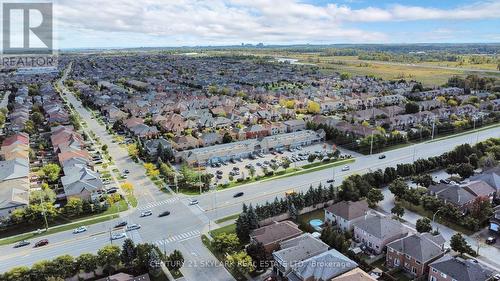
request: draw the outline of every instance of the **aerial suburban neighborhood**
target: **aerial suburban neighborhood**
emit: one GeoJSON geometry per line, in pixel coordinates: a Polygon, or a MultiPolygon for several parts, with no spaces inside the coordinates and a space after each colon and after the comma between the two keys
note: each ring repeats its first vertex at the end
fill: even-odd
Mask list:
{"type": "MultiPolygon", "coordinates": [[[[42,18],[40,27],[25,26],[49,49],[31,48],[30,38],[24,38],[23,48],[11,46],[21,32],[12,33],[14,17],[5,16],[0,74],[0,281],[79,280],[119,281],[166,280],[339,281],[350,280],[483,281],[500,280],[500,49],[498,28],[500,11],[497,1],[442,3],[365,3],[361,1],[179,1],[148,1],[140,3],[77,0],[19,4],[25,17],[37,9],[42,18]],[[466,21],[478,32],[460,31],[462,21],[466,21]],[[44,23],[61,28],[56,37],[44,23]],[[424,33],[424,24],[438,28],[424,33]]],[[[10,13],[13,3],[2,3],[4,13],[10,13]]]]}

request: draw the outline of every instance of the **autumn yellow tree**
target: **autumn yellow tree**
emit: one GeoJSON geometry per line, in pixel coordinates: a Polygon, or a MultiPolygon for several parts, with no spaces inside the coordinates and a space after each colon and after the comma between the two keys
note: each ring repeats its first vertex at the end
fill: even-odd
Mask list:
{"type": "Polygon", "coordinates": [[[307,109],[308,113],[312,114],[316,114],[320,112],[321,108],[319,103],[313,101],[309,101],[307,105],[307,109]]]}
{"type": "Polygon", "coordinates": [[[133,192],[133,188],[134,188],[132,184],[129,182],[125,182],[121,184],[121,186],[122,190],[128,194],[132,194],[133,192]]]}

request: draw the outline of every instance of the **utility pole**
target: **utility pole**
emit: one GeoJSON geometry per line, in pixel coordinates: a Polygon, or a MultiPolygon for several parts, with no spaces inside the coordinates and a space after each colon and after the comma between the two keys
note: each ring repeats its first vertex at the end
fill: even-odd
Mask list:
{"type": "Polygon", "coordinates": [[[373,136],[374,132],[373,129],[371,134],[370,149],[370,155],[372,155],[373,149],[373,136]]]}
{"type": "Polygon", "coordinates": [[[434,138],[435,123],[435,117],[433,118],[432,129],[432,133],[431,140],[435,139],[434,138]]]}
{"type": "Polygon", "coordinates": [[[46,211],[43,200],[44,199],[43,196],[40,199],[40,204],[42,208],[42,214],[44,218],[45,224],[46,233],[48,230],[48,223],[46,215],[46,211]]]}

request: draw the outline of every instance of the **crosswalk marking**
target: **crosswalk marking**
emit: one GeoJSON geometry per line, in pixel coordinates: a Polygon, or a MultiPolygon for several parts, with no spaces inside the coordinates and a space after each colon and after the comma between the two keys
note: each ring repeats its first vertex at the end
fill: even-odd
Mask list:
{"type": "Polygon", "coordinates": [[[141,211],[146,210],[163,205],[168,204],[174,203],[175,202],[179,200],[178,197],[175,197],[161,201],[149,203],[147,205],[143,206],[137,208],[137,210],[141,211]]]}
{"type": "Polygon", "coordinates": [[[192,230],[194,231],[191,231],[183,233],[168,237],[168,238],[153,242],[159,246],[167,245],[166,244],[178,241],[185,240],[196,237],[201,235],[200,231],[196,230],[192,230]]]}

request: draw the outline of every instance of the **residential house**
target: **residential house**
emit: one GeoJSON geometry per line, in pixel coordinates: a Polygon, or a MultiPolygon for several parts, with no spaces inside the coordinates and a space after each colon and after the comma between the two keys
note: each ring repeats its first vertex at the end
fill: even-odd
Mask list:
{"type": "Polygon", "coordinates": [[[332,249],[330,250],[316,255],[297,263],[292,266],[292,271],[287,276],[288,280],[293,281],[318,281],[329,280],[357,268],[358,264],[336,250],[332,249]]]}
{"type": "Polygon", "coordinates": [[[0,161],[0,218],[8,217],[14,209],[26,207],[29,203],[29,160],[27,159],[18,158],[12,160],[0,161]]]}
{"type": "Polygon", "coordinates": [[[165,149],[172,149],[172,147],[169,141],[168,141],[162,137],[155,139],[151,139],[144,141],[144,148],[146,153],[150,159],[154,159],[155,161],[158,156],[158,149],[160,145],[165,149]]]}
{"type": "Polygon", "coordinates": [[[357,222],[365,216],[369,210],[368,203],[364,200],[354,202],[350,201],[341,201],[330,206],[325,209],[325,222],[331,225],[333,225],[339,228],[343,231],[352,231],[353,227],[353,223],[357,222]]]}
{"type": "Polygon", "coordinates": [[[259,138],[265,137],[269,135],[269,131],[263,126],[261,125],[256,124],[258,125],[253,125],[245,129],[246,135],[246,139],[250,139],[259,138]]]}
{"type": "Polygon", "coordinates": [[[500,234],[500,206],[496,206],[494,209],[493,214],[490,218],[489,221],[488,229],[498,234],[500,234]]]}
{"type": "Polygon", "coordinates": [[[440,183],[438,184],[429,186],[428,193],[440,199],[446,203],[450,203],[461,210],[463,214],[466,213],[476,198],[476,196],[470,192],[461,185],[457,184],[446,184],[440,183]]]}
{"type": "Polygon", "coordinates": [[[331,281],[373,281],[377,280],[359,268],[355,268],[355,269],[349,271],[341,275],[330,280],[331,281]]]}
{"type": "Polygon", "coordinates": [[[288,221],[277,222],[254,230],[250,233],[250,239],[252,242],[259,243],[259,242],[263,244],[266,251],[269,255],[280,247],[280,242],[296,237],[302,234],[302,232],[294,222],[288,221]]]}
{"type": "Polygon", "coordinates": [[[294,132],[304,130],[306,129],[306,123],[305,121],[300,119],[295,119],[297,120],[289,120],[282,123],[287,127],[287,132],[294,132]]]}
{"type": "Polygon", "coordinates": [[[305,233],[301,235],[284,241],[279,243],[279,250],[274,251],[272,254],[275,262],[273,266],[273,272],[280,280],[288,276],[292,269],[296,264],[329,250],[329,246],[319,239],[315,238],[309,233],[305,233]]]}
{"type": "Polygon", "coordinates": [[[417,233],[412,235],[399,239],[387,244],[386,265],[389,267],[396,267],[401,268],[411,274],[418,278],[427,274],[428,270],[428,266],[430,263],[444,255],[444,247],[445,239],[440,235],[434,236],[428,233],[417,233]]]}
{"type": "Polygon", "coordinates": [[[491,280],[493,272],[473,260],[466,260],[459,257],[453,257],[449,255],[446,255],[428,265],[430,266],[428,281],[484,281],[491,280]]]}
{"type": "Polygon", "coordinates": [[[368,215],[359,221],[354,223],[354,238],[357,242],[361,242],[369,249],[379,255],[384,249],[387,244],[397,239],[404,237],[408,234],[408,230],[398,221],[390,218],[377,215],[368,215]]]}
{"type": "Polygon", "coordinates": [[[215,132],[208,132],[210,133],[205,133],[199,138],[200,140],[200,144],[203,146],[210,146],[216,144],[222,143],[222,137],[219,133],[215,132]]]}
{"type": "Polygon", "coordinates": [[[469,179],[472,181],[481,180],[487,183],[491,186],[496,189],[496,192],[497,198],[500,194],[500,167],[498,166],[496,167],[490,168],[485,170],[481,173],[470,177],[469,179]]]}
{"type": "Polygon", "coordinates": [[[191,135],[181,135],[183,136],[178,136],[174,138],[173,147],[177,150],[183,150],[195,148],[199,147],[199,140],[191,135]]]}
{"type": "Polygon", "coordinates": [[[462,187],[473,195],[477,197],[482,197],[489,198],[491,202],[492,201],[494,197],[496,190],[495,188],[489,185],[486,181],[480,180],[473,180],[475,181],[470,181],[462,184],[462,187]]]}
{"type": "Polygon", "coordinates": [[[94,199],[97,194],[97,192],[103,189],[103,183],[98,173],[93,171],[86,167],[84,167],[78,170],[74,168],[71,173],[66,174],[65,176],[61,177],[61,182],[63,186],[66,198],[70,198],[74,197],[79,198],[83,200],[90,200],[94,199]]]}

